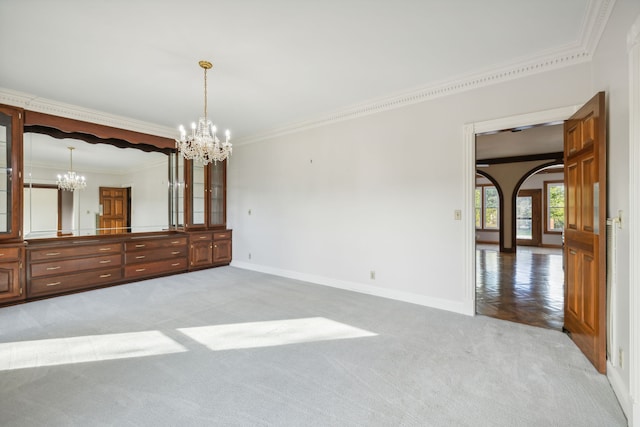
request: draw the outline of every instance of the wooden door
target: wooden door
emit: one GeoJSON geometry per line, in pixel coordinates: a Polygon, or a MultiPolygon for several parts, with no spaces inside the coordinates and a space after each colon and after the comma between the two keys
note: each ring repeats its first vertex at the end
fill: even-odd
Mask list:
{"type": "Polygon", "coordinates": [[[99,223],[99,234],[116,234],[126,232],[128,220],[127,214],[128,210],[128,189],[116,187],[100,187],[99,192],[100,196],[99,201],[101,208],[99,223]]]}
{"type": "Polygon", "coordinates": [[[540,246],[542,238],[541,194],[541,190],[533,189],[531,190],[520,190],[517,195],[516,204],[516,236],[518,245],[535,246],[540,246]]]}
{"type": "Polygon", "coordinates": [[[605,95],[601,91],[568,120],[564,123],[564,149],[566,200],[565,228],[564,233],[565,273],[564,328],[585,355],[601,373],[606,373],[606,235],[606,150],[605,95]]]}

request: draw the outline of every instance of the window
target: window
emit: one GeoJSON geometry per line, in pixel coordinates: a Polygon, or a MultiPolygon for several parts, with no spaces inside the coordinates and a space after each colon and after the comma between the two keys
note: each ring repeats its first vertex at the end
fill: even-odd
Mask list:
{"type": "Polygon", "coordinates": [[[478,185],[475,190],[475,223],[477,229],[494,230],[499,230],[499,196],[496,187],[489,185],[478,185]]]}
{"type": "Polygon", "coordinates": [[[545,181],[544,183],[546,208],[545,211],[545,233],[559,233],[563,231],[565,222],[564,214],[565,212],[565,196],[564,181],[545,181]]]}

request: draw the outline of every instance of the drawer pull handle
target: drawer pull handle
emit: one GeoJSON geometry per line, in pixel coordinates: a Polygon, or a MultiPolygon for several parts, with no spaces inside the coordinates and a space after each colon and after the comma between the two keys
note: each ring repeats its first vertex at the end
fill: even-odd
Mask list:
{"type": "Polygon", "coordinates": [[[53,256],[60,255],[60,252],[53,252],[49,253],[46,253],[46,256],[53,256]]]}
{"type": "Polygon", "coordinates": [[[142,248],[146,246],[146,244],[136,244],[135,247],[138,248],[142,248]]]}
{"type": "Polygon", "coordinates": [[[172,241],[171,244],[178,244],[181,242],[179,241],[172,241]]]}
{"type": "Polygon", "coordinates": [[[180,254],[180,251],[172,251],[171,254],[174,255],[180,254]]]}
{"type": "Polygon", "coordinates": [[[171,264],[171,266],[175,267],[180,265],[180,263],[175,263],[171,264]]]}
{"type": "Polygon", "coordinates": [[[578,253],[574,250],[569,250],[569,252],[571,255],[575,255],[578,253]]]}
{"type": "Polygon", "coordinates": [[[98,277],[102,278],[106,278],[111,277],[111,274],[102,274],[98,277]]]}
{"type": "Polygon", "coordinates": [[[61,266],[56,266],[54,267],[47,267],[46,269],[47,271],[56,270],[61,268],[61,266]]]}
{"type": "Polygon", "coordinates": [[[199,239],[206,239],[209,237],[207,236],[200,236],[199,239]]]}
{"type": "Polygon", "coordinates": [[[146,270],[146,268],[139,268],[141,269],[137,269],[134,271],[138,272],[142,272],[146,270]]]}
{"type": "Polygon", "coordinates": [[[0,257],[5,256],[5,254],[4,253],[0,253],[0,257]]]}
{"type": "Polygon", "coordinates": [[[111,260],[102,260],[98,262],[101,264],[107,264],[111,262],[111,260]]]}
{"type": "Polygon", "coordinates": [[[109,251],[113,248],[109,247],[104,247],[99,249],[101,251],[109,251]]]}
{"type": "Polygon", "coordinates": [[[142,255],[138,256],[136,256],[136,259],[143,259],[147,257],[143,255],[142,255]]]}
{"type": "Polygon", "coordinates": [[[54,282],[46,284],[47,287],[56,286],[61,284],[61,282],[54,282]]]}

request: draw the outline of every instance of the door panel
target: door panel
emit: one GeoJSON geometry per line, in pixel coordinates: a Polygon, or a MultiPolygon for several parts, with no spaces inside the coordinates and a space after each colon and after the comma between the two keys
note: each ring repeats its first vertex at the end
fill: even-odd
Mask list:
{"type": "Polygon", "coordinates": [[[600,238],[599,231],[606,230],[606,175],[605,95],[601,92],[596,95],[565,123],[565,182],[567,187],[565,239],[565,327],[576,344],[599,372],[606,373],[606,238],[600,238]]]}
{"type": "Polygon", "coordinates": [[[99,234],[115,234],[122,233],[127,231],[128,192],[127,188],[100,187],[100,205],[102,206],[99,224],[99,234]]]}

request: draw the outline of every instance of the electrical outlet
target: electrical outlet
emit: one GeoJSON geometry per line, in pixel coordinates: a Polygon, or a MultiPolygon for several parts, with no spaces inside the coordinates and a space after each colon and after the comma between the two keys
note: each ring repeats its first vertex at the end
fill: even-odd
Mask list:
{"type": "Polygon", "coordinates": [[[370,273],[370,278],[371,280],[375,280],[375,276],[376,274],[374,270],[371,270],[370,273]]]}

